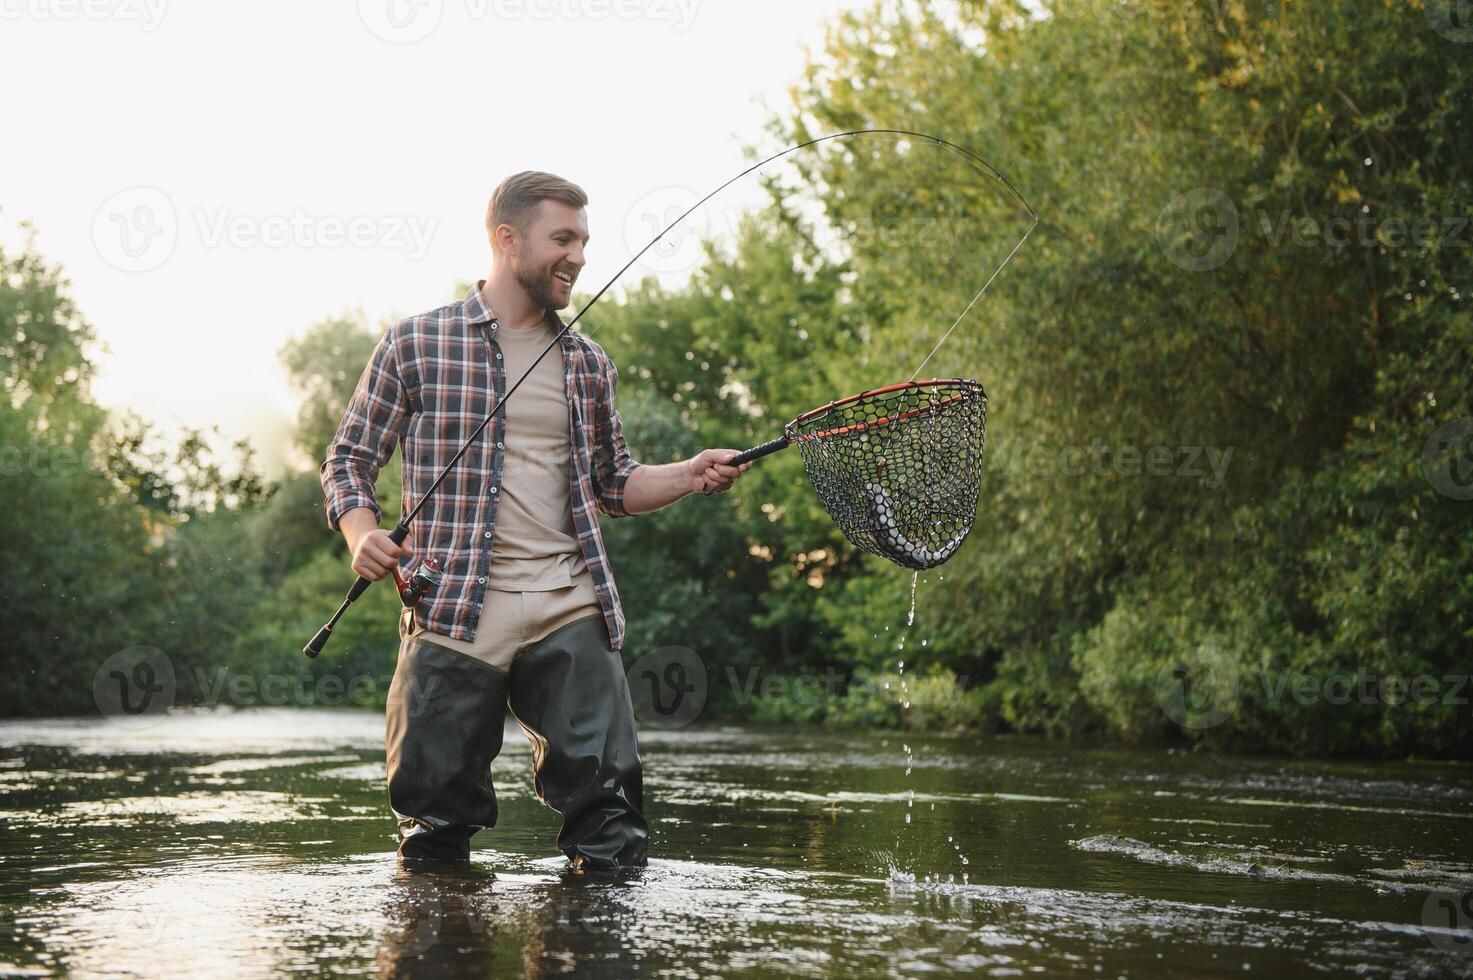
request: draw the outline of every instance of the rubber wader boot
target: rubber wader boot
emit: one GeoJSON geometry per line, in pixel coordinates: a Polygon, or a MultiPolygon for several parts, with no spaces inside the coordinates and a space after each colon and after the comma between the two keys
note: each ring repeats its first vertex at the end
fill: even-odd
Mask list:
{"type": "Polygon", "coordinates": [[[391,807],[398,821],[399,853],[403,858],[469,860],[469,838],[478,830],[495,826],[498,810],[489,770],[502,745],[506,708],[507,674],[446,649],[404,637],[386,705],[387,778],[391,807]]]}
{"type": "Polygon", "coordinates": [[[510,671],[510,702],[513,715],[527,733],[534,749],[534,784],[539,799],[564,817],[557,844],[576,867],[609,871],[646,865],[648,826],[642,812],[642,773],[632,704],[620,656],[612,650],[603,617],[590,617],[565,626],[516,656],[510,671]]]}

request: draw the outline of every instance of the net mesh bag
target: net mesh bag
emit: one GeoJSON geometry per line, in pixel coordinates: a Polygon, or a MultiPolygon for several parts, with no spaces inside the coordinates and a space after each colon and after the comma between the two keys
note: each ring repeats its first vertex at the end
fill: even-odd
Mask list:
{"type": "Polygon", "coordinates": [[[910,569],[922,570],[942,564],[956,552],[971,529],[976,514],[985,439],[986,396],[980,382],[954,379],[907,383],[862,393],[802,415],[786,426],[785,436],[799,447],[807,475],[833,521],[854,545],[910,569]]]}

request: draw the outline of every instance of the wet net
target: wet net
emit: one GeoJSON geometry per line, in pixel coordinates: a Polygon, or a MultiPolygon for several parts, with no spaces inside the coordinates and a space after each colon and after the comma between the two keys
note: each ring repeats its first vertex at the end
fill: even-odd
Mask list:
{"type": "Polygon", "coordinates": [[[976,513],[985,442],[986,396],[980,382],[954,379],[911,382],[862,393],[799,416],[785,427],[785,442],[798,445],[807,475],[832,520],[855,546],[908,568],[922,570],[944,563],[962,544],[972,527],[976,513]]]}

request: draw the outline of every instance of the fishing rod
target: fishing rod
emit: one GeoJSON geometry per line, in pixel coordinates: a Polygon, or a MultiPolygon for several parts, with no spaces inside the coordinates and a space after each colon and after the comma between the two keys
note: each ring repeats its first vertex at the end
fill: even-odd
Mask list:
{"type": "MultiPolygon", "coordinates": [[[[793,152],[830,140],[854,136],[888,136],[929,142],[958,154],[1002,183],[1024,207],[1037,225],[1038,215],[1007,178],[980,157],[940,137],[901,129],[862,129],[820,136],[789,147],[748,167],[704,196],[661,230],[624,265],[553,338],[522,375],[478,425],[409,512],[401,518],[388,537],[398,546],[408,537],[412,521],[481,434],[540,362],[599,300],[636,262],[688,216],[729,186],[753,172],[793,152]]],[[[319,655],[342,616],[373,582],[359,575],[335,613],[302,650],[309,659],[319,655]]],[[[406,581],[394,570],[402,601],[410,606],[440,579],[440,570],[431,563],[425,563],[406,581]]],[[[971,303],[976,301],[991,283],[990,278],[971,303]]]]}

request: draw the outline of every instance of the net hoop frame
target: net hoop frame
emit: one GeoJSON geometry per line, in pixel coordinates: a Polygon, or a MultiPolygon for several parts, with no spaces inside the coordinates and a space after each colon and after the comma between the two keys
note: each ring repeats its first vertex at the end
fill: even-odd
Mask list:
{"type": "Polygon", "coordinates": [[[979,397],[985,406],[987,399],[985,390],[980,382],[974,379],[952,378],[903,382],[857,393],[831,402],[799,415],[785,426],[785,435],[791,443],[831,437],[885,425],[939,409],[943,406],[970,396],[979,397]],[[930,388],[936,386],[957,386],[965,390],[933,404],[907,411],[895,416],[887,416],[873,421],[839,427],[819,432],[804,433],[796,431],[799,426],[843,406],[865,399],[905,390],[930,388]]]}

